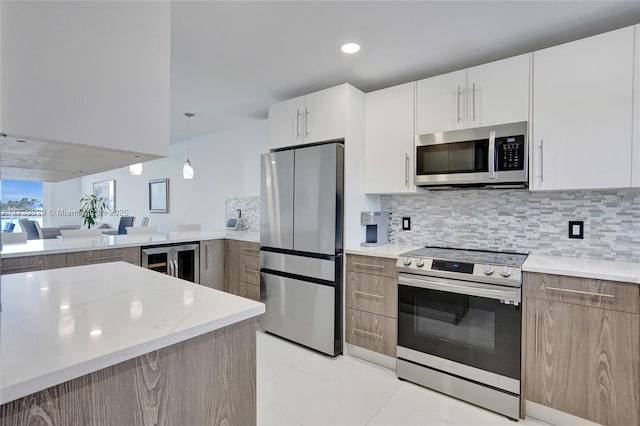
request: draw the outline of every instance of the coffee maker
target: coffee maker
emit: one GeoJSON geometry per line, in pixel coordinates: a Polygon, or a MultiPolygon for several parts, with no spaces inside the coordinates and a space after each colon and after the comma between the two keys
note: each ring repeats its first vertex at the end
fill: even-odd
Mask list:
{"type": "Polygon", "coordinates": [[[365,231],[365,241],[360,244],[364,247],[372,246],[376,246],[389,243],[388,235],[389,233],[389,212],[379,212],[381,211],[373,212],[361,212],[361,223],[364,227],[365,231]]]}

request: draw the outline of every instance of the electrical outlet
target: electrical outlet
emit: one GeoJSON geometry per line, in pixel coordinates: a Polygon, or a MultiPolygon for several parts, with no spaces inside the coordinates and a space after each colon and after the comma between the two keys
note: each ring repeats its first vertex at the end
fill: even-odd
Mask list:
{"type": "Polygon", "coordinates": [[[584,221],[569,221],[569,228],[568,237],[571,239],[583,239],[584,237],[584,221]]]}
{"type": "Polygon", "coordinates": [[[402,217],[402,230],[411,230],[411,218],[409,217],[402,217]]]}

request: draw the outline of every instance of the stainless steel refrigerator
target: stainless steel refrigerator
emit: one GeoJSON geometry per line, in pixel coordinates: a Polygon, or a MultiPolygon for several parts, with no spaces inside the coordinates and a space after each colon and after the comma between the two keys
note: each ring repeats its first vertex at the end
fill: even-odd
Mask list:
{"type": "Polygon", "coordinates": [[[261,157],[261,231],[260,242],[261,300],[266,304],[266,312],[261,319],[261,327],[266,331],[333,356],[342,353],[342,287],[344,146],[338,142],[267,153],[261,157]]]}

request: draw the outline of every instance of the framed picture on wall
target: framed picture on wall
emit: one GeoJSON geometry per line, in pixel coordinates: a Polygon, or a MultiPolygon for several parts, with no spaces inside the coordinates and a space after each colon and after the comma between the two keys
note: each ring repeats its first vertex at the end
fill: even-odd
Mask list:
{"type": "Polygon", "coordinates": [[[116,201],[115,194],[115,180],[106,180],[108,181],[93,182],[93,194],[98,197],[101,197],[107,200],[109,209],[114,211],[116,207],[115,202],[116,201]]]}
{"type": "Polygon", "coordinates": [[[149,180],[149,211],[157,213],[169,213],[169,179],[163,179],[149,180]]]}

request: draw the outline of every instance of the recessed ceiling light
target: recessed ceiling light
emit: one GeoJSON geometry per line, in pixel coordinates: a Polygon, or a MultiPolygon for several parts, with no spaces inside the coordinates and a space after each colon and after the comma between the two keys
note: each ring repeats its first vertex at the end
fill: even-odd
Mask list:
{"type": "Polygon", "coordinates": [[[357,53],[360,49],[360,45],[356,43],[347,43],[341,46],[342,53],[343,52],[349,54],[357,53]]]}

